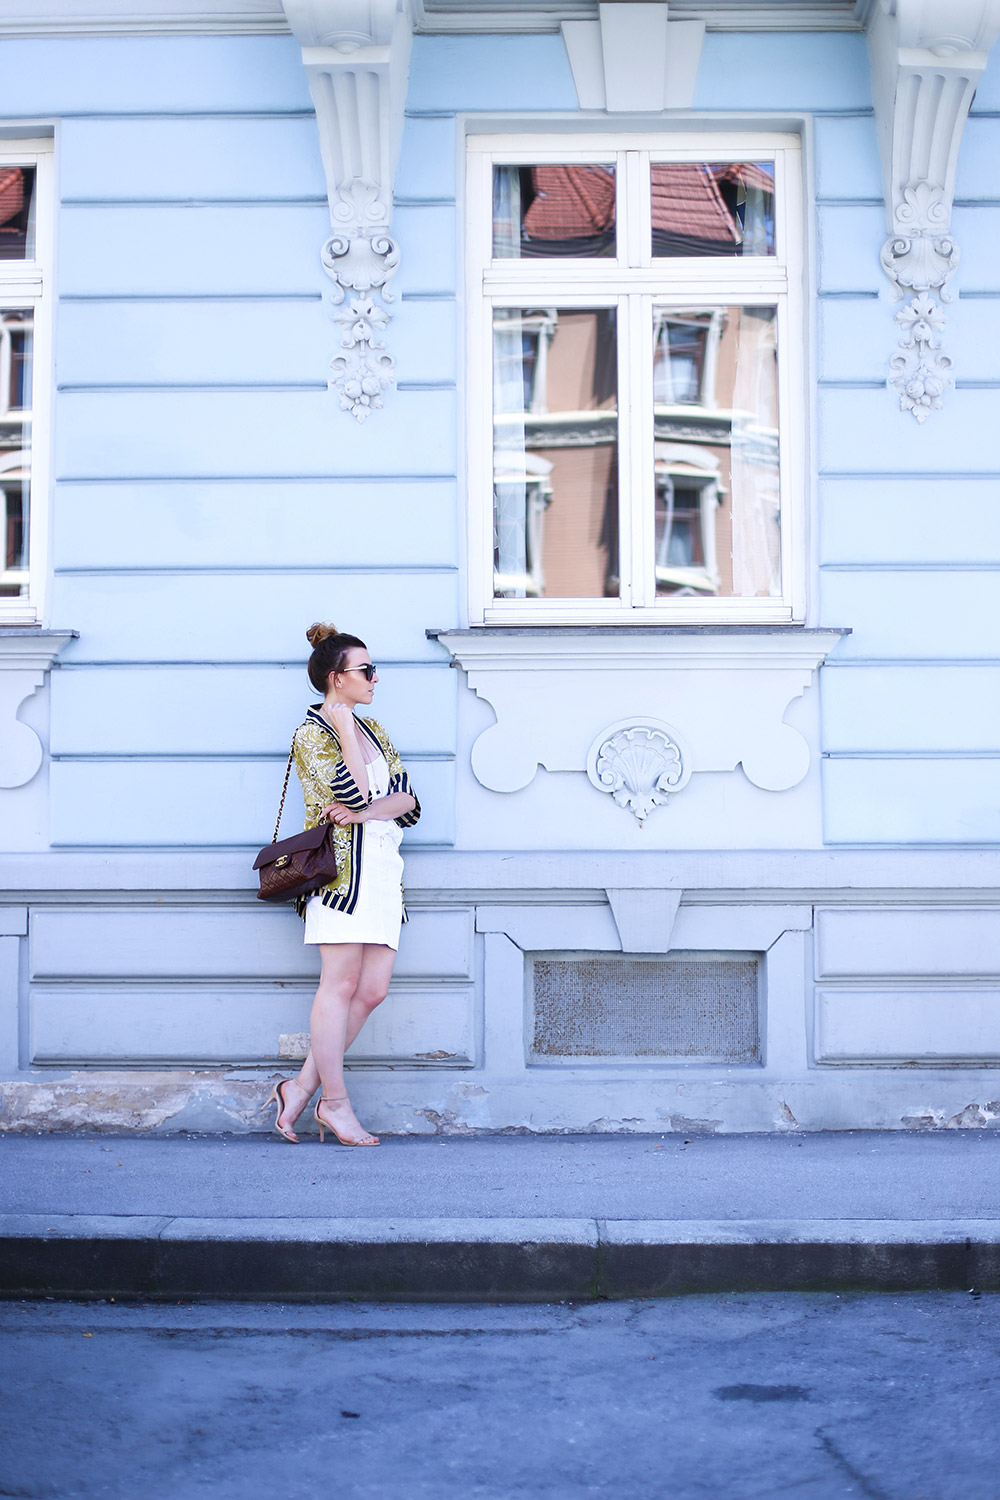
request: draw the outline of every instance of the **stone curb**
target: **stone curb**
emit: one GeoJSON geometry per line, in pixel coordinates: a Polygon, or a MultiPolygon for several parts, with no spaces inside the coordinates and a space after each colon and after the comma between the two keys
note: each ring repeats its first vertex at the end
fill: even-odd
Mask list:
{"type": "Polygon", "coordinates": [[[658,1296],[700,1292],[869,1289],[886,1290],[1000,1289],[1000,1224],[996,1221],[768,1221],[750,1222],[517,1219],[429,1220],[155,1218],[143,1216],[0,1215],[0,1296],[177,1300],[212,1299],[280,1301],[545,1301],[658,1296]]]}

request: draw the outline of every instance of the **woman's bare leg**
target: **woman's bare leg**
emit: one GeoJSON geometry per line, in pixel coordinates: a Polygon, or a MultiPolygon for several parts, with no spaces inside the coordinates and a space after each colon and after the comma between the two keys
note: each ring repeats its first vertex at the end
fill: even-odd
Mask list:
{"type": "MultiPolygon", "coordinates": [[[[396,955],[393,949],[380,945],[364,945],[361,966],[348,1007],[343,1046],[345,1052],[353,1043],[371,1012],[386,996],[396,955]]],[[[288,1097],[288,1107],[280,1112],[280,1121],[287,1129],[292,1127],[321,1083],[320,1071],[312,1045],[298,1074],[289,1081],[295,1093],[288,1097]]],[[[334,972],[327,963],[321,976],[320,990],[334,972]]],[[[346,1095],[347,1090],[343,1083],[343,1056],[341,1052],[339,1094],[346,1095]]],[[[341,952],[348,946],[355,947],[361,945],[319,945],[322,953],[325,948],[341,952]]],[[[347,1134],[338,1116],[338,1124],[342,1134],[347,1134]]]]}
{"type": "Polygon", "coordinates": [[[343,1056],[360,1031],[372,1010],[386,997],[395,959],[395,950],[382,945],[320,945],[322,969],[311,1017],[311,1045],[298,1075],[282,1086],[287,1105],[279,1110],[278,1121],[287,1130],[292,1128],[319,1086],[328,1102],[323,1114],[335,1120],[339,1133],[349,1139],[364,1138],[374,1145],[375,1139],[364,1132],[349,1105],[343,1073],[343,1056]]]}
{"type": "Polygon", "coordinates": [[[331,1052],[325,1059],[316,1047],[316,1037],[313,1033],[313,1052],[322,1087],[321,1115],[343,1140],[366,1146],[378,1146],[378,1138],[366,1132],[352,1109],[343,1075],[343,1054],[361,1030],[372,1012],[385,998],[396,958],[396,950],[366,943],[343,1029],[343,1049],[338,1058],[331,1052]]]}

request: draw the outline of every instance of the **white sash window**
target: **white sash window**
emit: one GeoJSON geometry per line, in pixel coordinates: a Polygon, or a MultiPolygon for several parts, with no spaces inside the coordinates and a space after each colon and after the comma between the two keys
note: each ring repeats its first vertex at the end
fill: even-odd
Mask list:
{"type": "Polygon", "coordinates": [[[48,455],[50,423],[52,211],[51,141],[0,142],[0,621],[31,623],[41,615],[47,521],[48,455]]]}
{"type": "Polygon", "coordinates": [[[801,154],[797,135],[714,133],[698,135],[469,136],[468,146],[471,621],[475,623],[778,623],[802,620],[804,612],[804,358],[801,154]]]}

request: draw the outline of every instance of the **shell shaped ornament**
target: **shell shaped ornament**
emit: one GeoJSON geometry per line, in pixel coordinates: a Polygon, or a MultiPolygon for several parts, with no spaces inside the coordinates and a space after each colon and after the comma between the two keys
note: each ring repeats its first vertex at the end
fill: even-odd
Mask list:
{"type": "Polygon", "coordinates": [[[610,794],[617,805],[632,812],[641,826],[656,807],[665,805],[689,780],[691,773],[690,758],[680,734],[669,725],[655,719],[631,718],[608,726],[593,742],[587,757],[587,773],[592,784],[600,791],[610,794]]]}

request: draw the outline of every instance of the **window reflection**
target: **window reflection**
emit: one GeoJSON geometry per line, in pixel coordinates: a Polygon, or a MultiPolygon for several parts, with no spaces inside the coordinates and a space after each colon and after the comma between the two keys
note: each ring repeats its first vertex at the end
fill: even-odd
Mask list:
{"type": "Polygon", "coordinates": [[[611,165],[542,165],[494,167],[493,256],[499,258],[569,257],[574,258],[615,257],[615,171],[611,165]]]}
{"type": "Polygon", "coordinates": [[[781,593],[780,523],[776,317],[774,307],[729,306],[700,309],[659,307],[654,310],[655,579],[657,596],[774,597],[781,593]]]}
{"type": "Polygon", "coordinates": [[[30,479],[32,314],[29,310],[2,310],[0,314],[0,521],[3,551],[0,555],[0,597],[16,597],[28,591],[27,556],[30,479]]]}
{"type": "Polygon", "coordinates": [[[506,598],[598,598],[618,593],[617,454],[617,347],[614,309],[585,310],[548,308],[494,309],[494,547],[495,595],[506,598]]]}
{"type": "Polygon", "coordinates": [[[652,252],[654,257],[774,255],[774,163],[705,163],[653,162],[651,166],[652,221],[652,252]]]}
{"type": "Polygon", "coordinates": [[[35,168],[0,166],[0,260],[16,260],[33,259],[35,254],[34,236],[34,196],[35,168]]]}

